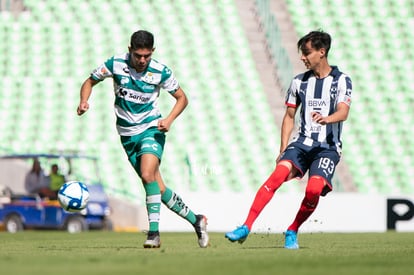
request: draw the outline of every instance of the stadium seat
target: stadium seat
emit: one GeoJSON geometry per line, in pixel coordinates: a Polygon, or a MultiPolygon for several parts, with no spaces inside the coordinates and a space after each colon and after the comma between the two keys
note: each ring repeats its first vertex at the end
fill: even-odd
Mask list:
{"type": "MultiPolygon", "coordinates": [[[[0,12],[0,50],[14,56],[13,63],[0,55],[1,91],[1,104],[11,106],[8,113],[0,113],[22,131],[15,132],[9,124],[1,124],[0,138],[16,152],[50,151],[58,146],[68,150],[77,149],[100,156],[105,187],[112,192],[131,199],[142,198],[142,189],[138,178],[128,162],[120,144],[114,125],[112,82],[108,80],[96,86],[90,101],[91,110],[79,118],[75,112],[79,99],[80,85],[93,69],[113,54],[127,50],[130,33],[140,28],[150,29],[156,36],[156,50],[153,57],[170,65],[190,99],[190,105],[175,123],[169,134],[161,168],[167,184],[182,189],[219,191],[232,190],[236,192],[255,190],[273,169],[279,135],[257,72],[253,70],[246,74],[244,68],[254,68],[254,63],[234,1],[188,0],[164,1],[162,5],[149,1],[82,1],[43,1],[25,0],[26,14],[15,19],[6,12],[0,12]],[[33,51],[27,61],[21,52],[33,51]],[[113,13],[114,8],[121,12],[113,13]],[[35,140],[32,144],[26,140],[35,140]]],[[[311,1],[295,0],[289,5],[298,33],[306,32],[309,24],[315,25],[320,20],[309,16],[320,12],[326,19],[323,24],[333,24],[344,37],[336,42],[335,51],[349,38],[349,50],[341,51],[341,58],[364,60],[370,53],[365,51],[358,56],[351,54],[352,42],[362,31],[351,33],[345,27],[358,25],[344,8],[344,27],[332,16],[336,3],[318,9],[311,7],[311,1]]],[[[382,111],[387,110],[387,103],[380,99],[369,103],[376,91],[355,82],[356,90],[363,102],[356,102],[353,108],[363,115],[368,108],[371,112],[378,106],[382,111]]],[[[365,166],[361,174],[368,179],[359,185],[370,191],[375,186],[376,180],[365,166]]],[[[377,85],[383,89],[403,91],[400,100],[404,102],[410,91],[400,85],[377,85]]],[[[366,133],[377,136],[377,132],[354,126],[360,132],[349,130],[355,142],[366,133]]],[[[167,113],[173,101],[168,95],[160,95],[160,104],[163,114],[167,113]]],[[[284,78],[289,74],[289,64],[283,51],[275,52],[286,69],[284,78]]],[[[371,70],[370,66],[346,60],[352,67],[351,75],[357,75],[358,66],[371,70]]],[[[297,191],[297,184],[288,184],[283,192],[297,191]]],[[[384,33],[375,31],[367,34],[367,40],[384,33]]],[[[360,69],[367,80],[379,75],[366,73],[360,69]]],[[[412,64],[402,63],[404,70],[413,70],[412,64]]],[[[402,104],[403,111],[409,112],[411,104],[402,104]]],[[[347,6],[348,1],[335,0],[338,5],[347,6]]],[[[378,21],[371,20],[372,28],[379,26],[378,21]]],[[[366,142],[371,147],[381,139],[366,142]]],[[[362,164],[358,163],[352,166],[353,172],[362,164]]],[[[410,34],[410,27],[399,35],[410,34]]],[[[407,114],[408,120],[414,122],[413,115],[407,114]]],[[[367,47],[381,52],[381,47],[367,47]]],[[[409,50],[402,50],[400,60],[409,50]]],[[[365,118],[367,123],[373,122],[370,116],[365,118]]],[[[365,45],[372,45],[371,41],[363,41],[365,45]]],[[[352,122],[357,124],[357,119],[352,117],[352,122]]],[[[383,121],[395,121],[389,117],[383,121]]],[[[273,32],[268,35],[278,38],[273,32]]]]}

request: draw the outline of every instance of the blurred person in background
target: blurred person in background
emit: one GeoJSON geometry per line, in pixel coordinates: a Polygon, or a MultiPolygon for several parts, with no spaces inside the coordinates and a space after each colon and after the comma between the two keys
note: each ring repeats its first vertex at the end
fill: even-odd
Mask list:
{"type": "Polygon", "coordinates": [[[154,51],[154,35],[146,30],[140,30],[132,34],[130,41],[129,51],[112,57],[95,69],[82,85],[80,93],[80,101],[77,111],[78,115],[84,114],[89,108],[88,100],[91,94],[93,86],[109,77],[113,79],[115,96],[115,103],[114,107],[117,118],[116,125],[124,149],[131,164],[142,181],[146,194],[146,203],[148,215],[149,227],[147,239],[144,243],[144,248],[159,248],[161,244],[159,231],[160,209],[161,203],[188,221],[194,228],[198,238],[199,247],[208,247],[209,239],[207,232],[207,218],[203,215],[197,215],[190,209],[176,193],[165,185],[161,176],[159,168],[163,152],[166,135],[175,119],[179,116],[188,104],[188,99],[169,67],[151,58],[154,51]],[[157,105],[157,101],[161,88],[167,91],[176,101],[169,114],[163,119],[157,105]]]}
{"type": "Polygon", "coordinates": [[[65,183],[65,177],[61,174],[59,172],[59,168],[57,164],[52,164],[51,166],[51,170],[49,175],[50,183],[50,189],[56,193],[56,195],[61,186],[65,183]]]}
{"type": "Polygon", "coordinates": [[[282,123],[281,134],[280,154],[276,161],[276,168],[270,176],[258,190],[247,217],[243,225],[225,234],[226,238],[233,242],[237,241],[241,243],[247,238],[257,217],[272,198],[277,189],[285,182],[297,177],[301,178],[309,171],[305,195],[298,212],[294,220],[285,233],[285,249],[298,249],[297,233],[300,227],[310,216],[315,210],[318,204],[320,196],[324,196],[333,189],[331,181],[336,167],[340,159],[342,144],[341,139],[342,123],[347,119],[351,103],[352,83],[350,77],[343,73],[335,66],[330,66],[328,62],[328,55],[331,45],[331,37],[328,33],[321,31],[312,31],[300,39],[297,44],[298,49],[301,53],[301,58],[308,71],[298,75],[293,79],[288,90],[285,103],[287,107],[282,123]],[[289,144],[295,121],[295,115],[299,109],[299,131],[289,144]]]}
{"type": "Polygon", "coordinates": [[[33,161],[32,169],[26,174],[25,181],[25,187],[26,191],[30,194],[38,194],[40,197],[45,198],[56,199],[56,193],[50,189],[49,184],[49,180],[47,176],[46,177],[39,161],[36,157],[33,161]]]}

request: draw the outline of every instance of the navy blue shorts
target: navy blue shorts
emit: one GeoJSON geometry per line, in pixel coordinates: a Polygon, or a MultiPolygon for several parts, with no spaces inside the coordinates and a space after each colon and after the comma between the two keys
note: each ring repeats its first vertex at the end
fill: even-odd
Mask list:
{"type": "Polygon", "coordinates": [[[329,148],[318,146],[308,146],[300,142],[292,142],[282,154],[280,160],[286,160],[292,163],[293,165],[298,171],[295,177],[301,178],[309,171],[309,177],[316,175],[323,177],[328,183],[325,187],[322,193],[323,196],[332,190],[332,185],[331,181],[336,167],[340,159],[340,156],[335,147],[329,148]]]}

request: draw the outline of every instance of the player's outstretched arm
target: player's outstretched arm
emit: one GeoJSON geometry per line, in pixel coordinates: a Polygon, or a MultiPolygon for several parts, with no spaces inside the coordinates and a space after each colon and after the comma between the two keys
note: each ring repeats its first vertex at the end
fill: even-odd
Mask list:
{"type": "Polygon", "coordinates": [[[188,104],[188,100],[186,95],[182,89],[178,87],[178,90],[173,94],[172,95],[176,100],[176,102],[171,111],[165,119],[160,119],[158,123],[158,129],[161,131],[165,132],[169,131],[170,127],[173,122],[182,112],[186,107],[188,104]]]}
{"type": "Polygon", "coordinates": [[[83,114],[89,109],[89,105],[88,100],[92,92],[92,87],[98,83],[98,81],[94,80],[91,78],[87,78],[82,85],[80,91],[80,102],[77,109],[77,113],[79,116],[83,114]]]}

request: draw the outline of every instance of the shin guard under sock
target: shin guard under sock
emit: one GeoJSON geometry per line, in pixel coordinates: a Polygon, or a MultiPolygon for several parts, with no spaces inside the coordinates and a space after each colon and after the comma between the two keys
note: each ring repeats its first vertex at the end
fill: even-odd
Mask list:
{"type": "Polygon", "coordinates": [[[247,217],[244,224],[251,230],[253,224],[261,212],[271,199],[276,191],[287,178],[290,172],[289,168],[283,165],[277,165],[274,171],[258,190],[247,217]]]}
{"type": "Polygon", "coordinates": [[[190,210],[182,200],[180,196],[179,196],[173,191],[167,187],[161,197],[162,202],[171,210],[188,221],[193,225],[196,221],[196,217],[194,213],[190,210]]]}
{"type": "Polygon", "coordinates": [[[301,204],[300,208],[294,221],[287,229],[297,232],[299,228],[310,216],[313,213],[317,206],[320,196],[325,185],[325,179],[319,176],[313,176],[309,178],[309,180],[306,189],[304,198],[301,204]]]}
{"type": "Polygon", "coordinates": [[[145,182],[144,187],[146,194],[146,204],[148,215],[149,227],[149,231],[153,232],[158,231],[159,231],[160,209],[161,203],[161,196],[160,189],[157,182],[155,180],[154,182],[146,183],[145,182]]]}

